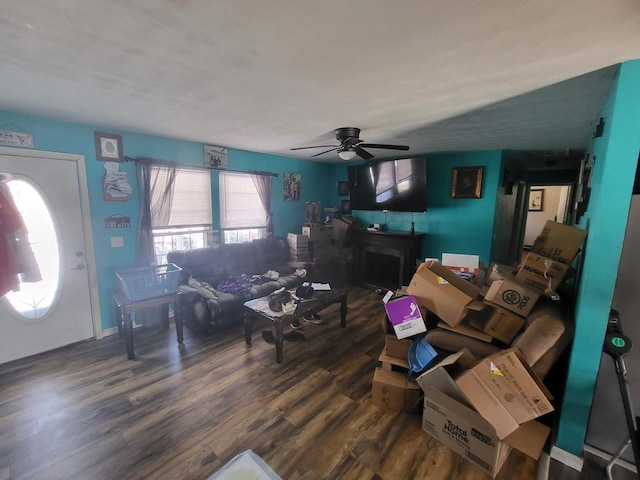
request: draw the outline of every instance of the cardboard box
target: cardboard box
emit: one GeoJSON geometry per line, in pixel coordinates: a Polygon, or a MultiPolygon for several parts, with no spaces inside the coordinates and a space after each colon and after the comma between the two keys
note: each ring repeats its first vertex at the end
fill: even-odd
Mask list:
{"type": "Polygon", "coordinates": [[[515,277],[515,281],[546,296],[551,296],[556,289],[560,284],[570,266],[531,252],[529,252],[526,256],[524,261],[517,273],[515,277]]]}
{"type": "Polygon", "coordinates": [[[309,242],[309,237],[302,235],[298,235],[294,233],[288,233],[287,237],[287,241],[290,248],[296,250],[300,248],[307,249],[309,242]]]}
{"type": "Polygon", "coordinates": [[[457,378],[456,383],[466,398],[478,413],[494,427],[497,435],[500,440],[504,439],[522,425],[554,410],[550,401],[551,395],[515,349],[508,349],[496,353],[481,360],[477,365],[463,373],[457,378]]]}
{"type": "Polygon", "coordinates": [[[515,268],[511,266],[497,263],[492,263],[488,269],[485,281],[486,285],[490,286],[495,281],[504,279],[513,281],[515,277],[515,268]]]}
{"type": "Polygon", "coordinates": [[[586,237],[587,231],[568,225],[548,220],[539,236],[535,240],[531,251],[540,255],[557,261],[564,264],[569,264],[573,261],[586,237]]]}
{"type": "Polygon", "coordinates": [[[389,370],[396,371],[402,373],[406,376],[409,371],[409,365],[407,357],[403,358],[394,357],[389,355],[385,347],[381,353],[378,359],[381,364],[380,367],[385,370],[389,370]]]}
{"type": "Polygon", "coordinates": [[[550,432],[549,428],[537,422],[530,422],[520,427],[514,434],[501,441],[497,435],[493,426],[472,409],[462,403],[458,402],[432,387],[428,387],[425,391],[425,396],[422,422],[423,430],[452,450],[481,469],[494,478],[499,473],[513,447],[537,460],[542,452],[547,438],[550,432]]]}
{"type": "Polygon", "coordinates": [[[345,246],[349,244],[351,239],[351,224],[346,221],[342,218],[335,218],[331,224],[332,228],[332,239],[334,244],[340,247],[345,246]]]}
{"type": "Polygon", "coordinates": [[[314,245],[330,245],[332,236],[332,227],[321,224],[309,224],[302,227],[302,234],[307,237],[308,237],[310,241],[314,242],[314,245]]]}
{"type": "Polygon", "coordinates": [[[480,263],[478,255],[455,254],[451,253],[442,253],[442,265],[446,267],[450,270],[458,274],[461,278],[468,279],[476,286],[480,286],[480,263]]]}
{"type": "Polygon", "coordinates": [[[412,340],[407,338],[399,339],[393,335],[386,335],[385,341],[385,345],[386,353],[390,356],[407,360],[409,348],[412,344],[412,340]]]}
{"type": "Polygon", "coordinates": [[[384,304],[387,315],[396,335],[398,339],[406,338],[421,333],[426,332],[426,326],[416,299],[414,296],[407,296],[399,297],[389,301],[384,304]]]}
{"type": "Polygon", "coordinates": [[[535,421],[525,423],[503,440],[499,438],[494,427],[470,406],[455,380],[458,376],[476,365],[477,361],[466,348],[449,356],[417,378],[417,382],[424,392],[424,405],[422,422],[423,430],[452,450],[480,468],[493,477],[499,472],[513,447],[535,459],[539,458],[550,432],[549,428],[535,421]]]}
{"type": "Polygon", "coordinates": [[[485,300],[524,317],[528,316],[541,294],[510,280],[502,279],[502,280],[493,281],[485,295],[485,300]]]}
{"type": "Polygon", "coordinates": [[[526,319],[494,304],[488,304],[489,308],[484,310],[482,315],[475,315],[470,318],[470,325],[476,328],[506,345],[510,345],[526,323],[526,319]]]}
{"type": "Polygon", "coordinates": [[[372,403],[392,410],[403,411],[409,413],[419,413],[420,407],[421,390],[417,383],[407,380],[407,375],[402,373],[384,369],[377,367],[375,370],[372,383],[372,403]]]}
{"type": "MultiPolygon", "coordinates": [[[[459,334],[485,342],[490,343],[492,339],[491,335],[487,334],[477,327],[466,323],[465,321],[453,327],[443,322],[438,322],[437,327],[447,330],[452,331],[459,334]]],[[[475,315],[471,314],[471,315],[467,317],[474,317],[475,315]]]]}
{"type": "Polygon", "coordinates": [[[481,311],[485,306],[479,299],[480,291],[476,286],[462,279],[436,261],[429,261],[420,264],[407,289],[408,294],[415,296],[419,303],[448,324],[454,327],[460,323],[470,311],[481,311]]]}

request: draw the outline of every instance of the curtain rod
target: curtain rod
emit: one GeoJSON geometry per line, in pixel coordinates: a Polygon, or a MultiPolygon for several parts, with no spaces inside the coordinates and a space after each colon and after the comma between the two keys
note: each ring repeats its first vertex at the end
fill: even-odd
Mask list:
{"type": "Polygon", "coordinates": [[[198,169],[223,171],[238,173],[248,173],[256,175],[279,177],[279,174],[274,172],[253,170],[238,170],[205,166],[196,166],[183,164],[179,162],[165,160],[146,158],[137,158],[128,156],[124,156],[124,162],[136,162],[134,163],[142,162],[188,168],[193,169],[198,169]]]}

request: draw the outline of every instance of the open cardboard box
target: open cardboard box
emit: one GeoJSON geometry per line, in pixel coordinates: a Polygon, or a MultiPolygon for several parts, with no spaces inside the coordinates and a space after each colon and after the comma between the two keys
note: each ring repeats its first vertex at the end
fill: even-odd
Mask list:
{"type": "Polygon", "coordinates": [[[559,262],[565,264],[571,264],[578,252],[587,235],[587,231],[577,228],[573,226],[559,223],[549,220],[547,220],[540,234],[535,240],[532,248],[532,252],[559,262]]]}
{"type": "Polygon", "coordinates": [[[467,349],[462,349],[457,353],[449,356],[417,378],[417,382],[425,394],[422,424],[425,431],[455,452],[476,465],[494,478],[506,460],[512,447],[537,460],[541,454],[550,431],[549,427],[535,421],[527,421],[517,427],[506,436],[498,434],[494,422],[496,418],[486,419],[467,402],[467,392],[459,386],[457,379],[485,362],[477,362],[467,349]]]}
{"type": "Polygon", "coordinates": [[[481,294],[480,289],[460,277],[436,261],[429,261],[420,264],[407,289],[407,293],[414,296],[420,305],[436,315],[445,322],[453,327],[461,323],[469,312],[482,310],[485,306],[479,299],[481,294]]]}

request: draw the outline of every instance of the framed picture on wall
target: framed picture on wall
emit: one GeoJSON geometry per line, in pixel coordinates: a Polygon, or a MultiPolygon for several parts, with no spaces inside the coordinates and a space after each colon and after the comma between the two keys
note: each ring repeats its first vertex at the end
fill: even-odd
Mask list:
{"type": "Polygon", "coordinates": [[[348,182],[344,181],[339,181],[338,184],[338,196],[348,196],[349,194],[349,186],[348,182]]]}
{"type": "Polygon", "coordinates": [[[94,132],[94,137],[96,153],[96,159],[100,161],[120,162],[124,162],[122,143],[122,136],[100,132],[94,132]]]}
{"type": "Polygon", "coordinates": [[[480,166],[473,167],[458,167],[453,169],[451,198],[461,198],[474,199],[481,198],[482,180],[484,167],[480,166]]]}
{"type": "Polygon", "coordinates": [[[528,211],[543,211],[544,189],[531,189],[529,196],[529,206],[528,211]]]}
{"type": "Polygon", "coordinates": [[[350,200],[342,200],[341,203],[341,209],[340,213],[343,215],[350,215],[352,211],[351,208],[351,204],[350,200]]]}

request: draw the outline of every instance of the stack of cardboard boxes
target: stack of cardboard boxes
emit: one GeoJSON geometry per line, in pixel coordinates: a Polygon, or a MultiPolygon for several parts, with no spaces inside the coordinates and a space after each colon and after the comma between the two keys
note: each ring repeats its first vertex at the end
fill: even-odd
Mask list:
{"type": "Polygon", "coordinates": [[[293,233],[289,233],[287,237],[289,248],[290,259],[294,261],[301,262],[307,262],[311,260],[309,249],[309,238],[306,236],[293,233]]]}
{"type": "MultiPolygon", "coordinates": [[[[493,265],[485,275],[486,285],[477,285],[436,261],[428,261],[420,264],[405,292],[430,314],[440,320],[439,326],[502,346],[486,358],[474,358],[470,351],[463,349],[437,363],[414,379],[423,393],[423,430],[492,476],[497,474],[513,447],[537,460],[551,429],[535,420],[553,410],[552,397],[529,364],[524,353],[510,345],[527,323],[527,318],[542,295],[552,297],[577,254],[586,236],[586,231],[553,222],[548,222],[515,274],[509,266],[493,265]]],[[[412,412],[407,403],[415,397],[415,387],[402,371],[404,385],[397,376],[390,376],[398,366],[388,360],[390,347],[401,341],[395,329],[395,335],[387,335],[385,350],[380,359],[382,366],[375,372],[373,384],[373,402],[412,412]],[[391,391],[395,392],[395,403],[388,399],[391,391]],[[382,393],[385,387],[387,391],[386,398],[382,393]]],[[[410,337],[415,342],[422,335],[410,337]]],[[[393,348],[402,356],[406,352],[393,348]]]]}

